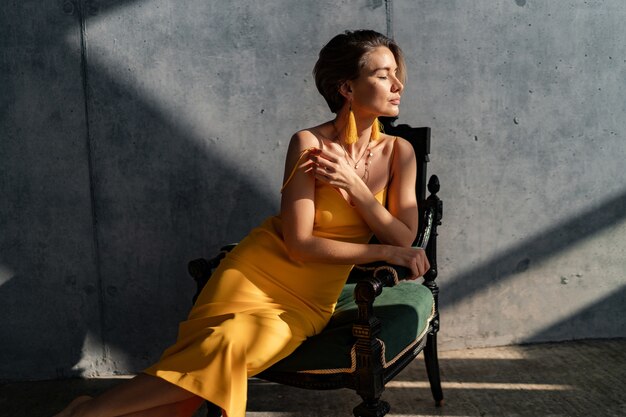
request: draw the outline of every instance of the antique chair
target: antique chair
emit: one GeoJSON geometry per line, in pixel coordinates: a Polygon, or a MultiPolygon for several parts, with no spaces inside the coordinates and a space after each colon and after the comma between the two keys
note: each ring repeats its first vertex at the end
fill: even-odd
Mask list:
{"type": "MultiPolygon", "coordinates": [[[[441,224],[442,202],[437,196],[439,189],[439,179],[433,175],[428,182],[429,197],[425,197],[427,163],[429,159],[430,127],[412,128],[407,125],[394,126],[388,118],[382,121],[387,133],[405,138],[414,146],[417,163],[416,192],[419,206],[420,226],[413,246],[425,248],[431,267],[424,277],[423,284],[429,291],[424,291],[419,281],[402,281],[408,275],[405,268],[379,263],[355,267],[338,300],[335,313],[322,333],[308,339],[292,354],[256,377],[265,380],[302,388],[319,390],[348,388],[356,391],[364,401],[352,410],[355,417],[379,417],[389,413],[390,405],[380,399],[386,384],[403,369],[423,350],[428,378],[436,406],[442,405],[443,401],[437,354],[437,333],[439,328],[437,272],[436,248],[437,226],[441,224]]],[[[197,283],[199,293],[220,261],[234,245],[223,247],[219,254],[210,260],[197,259],[189,262],[189,272],[197,283]]],[[[207,417],[221,416],[220,409],[209,403],[207,417]]]]}

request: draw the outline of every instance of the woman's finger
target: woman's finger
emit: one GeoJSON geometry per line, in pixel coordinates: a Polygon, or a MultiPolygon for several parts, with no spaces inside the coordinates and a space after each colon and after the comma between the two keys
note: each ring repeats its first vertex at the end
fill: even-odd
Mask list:
{"type": "Polygon", "coordinates": [[[311,156],[310,158],[313,163],[318,167],[324,170],[331,172],[335,172],[336,170],[329,160],[326,160],[322,158],[320,158],[316,156],[311,156]]]}
{"type": "Polygon", "coordinates": [[[321,158],[329,161],[333,163],[335,163],[338,161],[337,157],[333,154],[325,150],[320,150],[322,151],[316,154],[317,155],[321,157],[321,158]]]}

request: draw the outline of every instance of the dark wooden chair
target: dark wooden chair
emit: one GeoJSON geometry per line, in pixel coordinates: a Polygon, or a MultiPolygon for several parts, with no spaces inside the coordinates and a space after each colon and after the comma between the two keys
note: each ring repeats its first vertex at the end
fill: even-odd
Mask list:
{"type": "MultiPolygon", "coordinates": [[[[380,399],[386,385],[423,350],[430,385],[436,406],[442,405],[443,401],[437,353],[437,334],[439,326],[436,247],[438,227],[442,217],[442,201],[438,198],[439,180],[434,174],[426,185],[426,179],[430,148],[430,127],[414,128],[407,125],[394,126],[391,119],[382,120],[387,133],[405,138],[414,146],[418,168],[416,190],[419,206],[420,226],[414,245],[425,249],[432,269],[425,274],[422,285],[412,281],[402,281],[409,271],[400,267],[378,263],[355,267],[338,301],[335,313],[323,332],[307,340],[293,354],[255,377],[274,382],[302,388],[319,390],[348,388],[356,391],[363,400],[353,411],[355,417],[379,417],[389,413],[390,405],[380,399]],[[426,198],[426,187],[431,194],[426,198]]],[[[197,259],[189,263],[189,272],[197,283],[199,293],[220,261],[234,245],[223,247],[218,255],[209,260],[197,259]]],[[[208,417],[221,416],[221,409],[209,403],[208,417]]]]}

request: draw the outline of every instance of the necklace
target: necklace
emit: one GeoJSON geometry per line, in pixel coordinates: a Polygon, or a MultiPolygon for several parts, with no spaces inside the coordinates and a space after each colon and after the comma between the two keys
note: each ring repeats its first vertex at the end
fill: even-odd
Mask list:
{"type": "Polygon", "coordinates": [[[368,163],[369,158],[374,155],[371,152],[370,146],[371,140],[370,140],[367,145],[365,150],[357,160],[353,159],[349,154],[342,143],[340,141],[340,144],[344,152],[344,154],[348,163],[352,160],[352,165],[354,165],[354,169],[358,169],[359,165],[359,164],[366,154],[368,157],[365,162],[366,166],[368,163]]]}
{"type": "Polygon", "coordinates": [[[364,166],[365,166],[363,175],[360,177],[366,182],[367,182],[369,171],[369,167],[371,163],[370,159],[374,155],[371,151],[371,138],[370,138],[367,145],[365,150],[357,160],[353,159],[349,154],[340,140],[339,142],[341,147],[344,152],[344,156],[347,162],[354,167],[355,170],[357,170],[361,161],[366,157],[364,162],[364,166]]]}
{"type": "Polygon", "coordinates": [[[334,141],[336,140],[340,145],[344,153],[344,157],[347,163],[353,166],[356,171],[359,167],[359,164],[366,155],[367,156],[364,162],[365,167],[363,175],[362,174],[361,179],[367,182],[369,175],[369,167],[371,163],[370,159],[375,155],[371,151],[371,135],[368,141],[365,151],[361,155],[356,161],[350,156],[340,138],[339,137],[339,132],[333,120],[332,125],[335,131],[338,133],[333,140],[334,141]]]}

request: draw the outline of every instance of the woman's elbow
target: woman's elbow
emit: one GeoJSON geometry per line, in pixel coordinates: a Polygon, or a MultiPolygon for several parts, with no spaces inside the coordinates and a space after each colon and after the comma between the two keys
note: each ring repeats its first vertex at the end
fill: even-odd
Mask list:
{"type": "Polygon", "coordinates": [[[295,248],[287,246],[287,254],[290,260],[297,263],[301,263],[306,261],[306,257],[304,251],[299,250],[295,248]]]}
{"type": "Polygon", "coordinates": [[[293,239],[285,239],[285,245],[288,257],[295,262],[305,262],[309,260],[308,254],[309,252],[304,241],[295,238],[293,239]]]}

